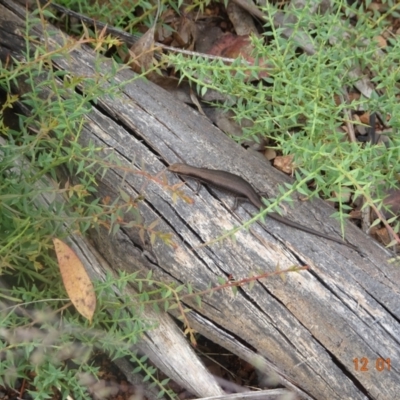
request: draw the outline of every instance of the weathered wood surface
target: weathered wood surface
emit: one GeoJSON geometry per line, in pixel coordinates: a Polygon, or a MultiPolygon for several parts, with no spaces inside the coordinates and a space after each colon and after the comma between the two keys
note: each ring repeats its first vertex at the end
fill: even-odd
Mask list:
{"type": "MultiPolygon", "coordinates": [[[[273,271],[279,266],[282,270],[293,265],[308,264],[311,270],[286,275],[286,282],[277,277],[261,280],[251,289],[242,286],[234,299],[225,291],[218,292],[211,298],[205,298],[201,310],[194,303],[189,318],[198,331],[251,361],[255,354],[264,359],[282,378],[284,383],[316,399],[396,399],[400,385],[398,361],[400,357],[400,270],[386,263],[390,254],[352,225],[346,225],[346,238],[365,250],[365,257],[346,247],[290,228],[268,219],[265,225],[256,222],[249,231],[237,232],[235,240],[228,240],[216,245],[197,247],[250,218],[256,211],[251,205],[245,204],[232,213],[232,197],[219,191],[203,187],[196,196],[193,184],[181,188],[196,203],[173,202],[171,192],[162,185],[135,174],[143,165],[148,174],[157,175],[171,163],[183,161],[195,165],[228,170],[247,179],[259,190],[274,195],[278,183],[288,181],[286,177],[274,170],[265,162],[235,144],[193,109],[177,102],[167,93],[151,84],[139,80],[127,85],[119,98],[101,98],[89,116],[87,126],[82,135],[82,144],[90,140],[111,150],[132,173],[125,174],[120,170],[111,170],[99,184],[99,196],[115,197],[120,186],[134,198],[140,193],[145,196],[139,207],[145,225],[160,219],[156,229],[173,233],[177,246],[175,250],[158,240],[151,249],[145,247],[134,230],[122,230],[112,238],[104,232],[91,238],[111,269],[132,271],[138,268],[151,269],[156,277],[191,284],[200,291],[210,282],[217,285],[217,278],[232,274],[237,280],[261,271],[273,271]],[[365,357],[369,363],[367,372],[356,371],[352,359],[365,357]],[[377,371],[374,364],[378,358],[391,359],[391,370],[377,371]]],[[[289,208],[287,217],[331,235],[339,233],[338,224],[329,217],[333,210],[321,201],[295,202],[295,208],[289,208]]],[[[94,56],[88,48],[79,48],[71,52],[68,60],[57,60],[57,67],[77,76],[92,76],[100,73],[94,69],[94,56]]],[[[116,81],[123,82],[132,79],[133,74],[127,70],[118,74],[116,81]]],[[[65,43],[61,35],[56,35],[49,43],[55,47],[65,43]]],[[[170,184],[180,182],[178,178],[166,172],[170,184]]],[[[104,61],[101,70],[107,72],[110,64],[104,61]]]]}
{"type": "MultiPolygon", "coordinates": [[[[190,347],[176,324],[169,315],[157,313],[151,308],[147,308],[144,318],[155,328],[146,333],[137,344],[132,345],[132,349],[147,355],[157,366],[183,387],[191,392],[200,396],[214,396],[223,392],[190,347]],[[192,375],[195,370],[195,376],[192,375]]],[[[103,280],[107,272],[112,270],[111,266],[88,240],[77,234],[69,236],[69,244],[89,272],[92,279],[103,280]]],[[[37,189],[42,191],[41,195],[35,197],[35,204],[52,209],[54,205],[54,195],[46,189],[53,186],[52,180],[45,176],[37,184],[37,189]]],[[[139,375],[134,377],[129,371],[126,358],[114,361],[125,373],[128,381],[135,386],[140,385],[137,381],[144,378],[139,375]]],[[[159,399],[157,391],[150,387],[148,382],[141,382],[143,393],[149,400],[159,399]]],[[[31,162],[23,157],[18,157],[15,162],[15,170],[31,168],[31,162]]],[[[0,160],[3,154],[1,148],[7,144],[5,139],[0,136],[0,160]]],[[[129,286],[124,294],[134,296],[137,292],[129,286]]],[[[8,288],[7,282],[0,279],[0,290],[8,288]]],[[[0,302],[0,310],[13,306],[5,302],[0,302]]],[[[59,194],[56,199],[61,204],[64,199],[59,194]]],[[[122,294],[118,289],[114,288],[116,294],[122,294]]],[[[129,370],[133,370],[132,363],[129,370]]]]}

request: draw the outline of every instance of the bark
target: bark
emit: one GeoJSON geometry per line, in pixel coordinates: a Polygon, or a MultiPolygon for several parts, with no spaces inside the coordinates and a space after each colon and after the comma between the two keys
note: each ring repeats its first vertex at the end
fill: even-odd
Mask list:
{"type": "MultiPolygon", "coordinates": [[[[236,234],[234,239],[227,239],[216,244],[199,247],[250,218],[258,210],[246,203],[232,213],[233,198],[228,194],[203,186],[197,195],[194,182],[180,189],[194,201],[193,205],[176,198],[163,180],[149,180],[142,172],[165,178],[170,186],[182,180],[164,170],[166,166],[175,162],[185,162],[193,165],[226,170],[242,176],[261,192],[274,196],[278,185],[288,181],[287,177],[270,167],[268,163],[234,143],[195,110],[174,100],[168,93],[148,82],[137,80],[125,86],[118,97],[101,97],[89,115],[80,139],[83,145],[90,141],[105,148],[105,154],[112,150],[127,172],[112,168],[99,182],[98,197],[118,197],[120,187],[133,198],[142,195],[144,199],[138,206],[144,224],[148,225],[159,219],[157,230],[172,234],[176,249],[158,239],[153,245],[143,242],[135,229],[122,229],[112,237],[105,231],[93,232],[90,240],[102,260],[102,269],[133,271],[138,269],[152,270],[155,277],[180,284],[190,282],[196,290],[204,290],[209,283],[218,285],[218,278],[232,276],[238,280],[265,271],[288,268],[294,265],[309,265],[309,271],[287,274],[285,280],[275,277],[258,281],[252,289],[242,286],[234,298],[226,289],[203,299],[201,309],[194,301],[185,305],[193,310],[187,315],[193,328],[205,336],[278,377],[280,382],[304,398],[327,399],[395,399],[400,385],[397,362],[400,358],[400,307],[400,270],[387,262],[390,254],[356,227],[346,223],[346,240],[364,249],[365,257],[344,246],[293,229],[266,218],[266,223],[258,222],[236,234]],[[381,358],[391,361],[391,370],[377,371],[376,361],[381,358]],[[368,362],[368,372],[356,370],[354,359],[364,359],[368,362]]],[[[180,383],[199,395],[210,395],[196,385],[198,370],[188,361],[179,360],[182,349],[195,361],[195,355],[182,339],[178,349],[166,330],[176,331],[167,315],[168,327],[150,333],[151,337],[142,349],[152,342],[152,359],[178,381],[181,374],[186,373],[180,383]]],[[[320,200],[301,202],[294,197],[294,208],[288,208],[286,217],[325,233],[339,237],[339,224],[329,217],[334,210],[320,200]]],[[[56,67],[74,76],[98,76],[94,53],[83,45],[70,52],[68,59],[56,59],[56,67]]],[[[8,11],[0,5],[0,55],[8,51],[3,32],[12,33],[10,20],[21,27],[23,14],[11,2],[0,0],[0,4],[7,4],[8,11]]],[[[50,26],[53,32],[49,44],[52,49],[65,44],[65,36],[50,26]]],[[[115,84],[131,80],[134,74],[127,69],[117,74],[115,84]]],[[[101,274],[95,257],[86,264],[94,275],[101,274]]],[[[111,63],[104,59],[100,69],[105,75],[111,68],[111,63]]],[[[214,383],[212,391],[216,395],[218,390],[214,383]]],[[[12,51],[19,52],[15,44],[12,51]]]]}

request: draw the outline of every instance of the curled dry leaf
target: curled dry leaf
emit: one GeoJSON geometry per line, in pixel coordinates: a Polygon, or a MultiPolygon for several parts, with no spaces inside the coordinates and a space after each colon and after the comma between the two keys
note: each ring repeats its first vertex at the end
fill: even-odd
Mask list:
{"type": "Polygon", "coordinates": [[[292,155],[288,155],[286,156],[279,156],[274,159],[274,166],[281,171],[288,174],[292,175],[295,166],[293,164],[293,157],[292,155]]]}
{"type": "Polygon", "coordinates": [[[90,321],[91,321],[96,307],[96,299],[93,286],[91,281],[81,261],[70,247],[60,240],[55,238],[53,241],[64,286],[71,301],[79,313],[90,321]]]}
{"type": "Polygon", "coordinates": [[[153,26],[133,45],[129,48],[129,56],[125,60],[136,73],[140,73],[147,70],[151,69],[154,63],[153,60],[155,47],[154,44],[154,37],[155,27],[153,26]]]}
{"type": "Polygon", "coordinates": [[[188,50],[194,50],[194,45],[196,41],[198,34],[196,24],[188,18],[181,18],[179,25],[176,30],[172,35],[174,39],[170,46],[186,48],[188,50]]]}

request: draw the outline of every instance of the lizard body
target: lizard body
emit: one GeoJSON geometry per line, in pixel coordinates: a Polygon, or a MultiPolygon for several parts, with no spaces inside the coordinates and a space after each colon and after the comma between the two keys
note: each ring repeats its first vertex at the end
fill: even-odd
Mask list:
{"type": "MultiPolygon", "coordinates": [[[[177,174],[178,175],[192,178],[198,181],[230,192],[242,198],[246,198],[251,203],[259,210],[265,207],[259,195],[252,186],[252,185],[240,176],[221,170],[215,170],[204,168],[199,168],[184,164],[177,163],[168,167],[168,170],[177,174]]],[[[356,247],[340,239],[322,233],[281,216],[276,213],[269,213],[268,216],[279,222],[311,234],[317,236],[336,242],[358,251],[360,250],[356,247]]]]}

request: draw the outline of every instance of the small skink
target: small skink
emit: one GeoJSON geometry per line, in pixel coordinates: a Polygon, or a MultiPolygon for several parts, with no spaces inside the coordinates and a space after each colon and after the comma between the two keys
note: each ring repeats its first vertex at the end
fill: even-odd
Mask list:
{"type": "MultiPolygon", "coordinates": [[[[188,177],[208,185],[211,185],[232,193],[241,198],[245,198],[259,210],[265,207],[260,197],[249,182],[237,175],[221,170],[215,170],[204,168],[199,168],[185,164],[177,163],[168,167],[168,170],[175,173],[180,176],[188,177]]],[[[342,240],[325,234],[292,221],[275,213],[270,213],[267,215],[275,220],[292,227],[303,231],[341,244],[358,251],[360,250],[356,247],[342,240]]]]}

